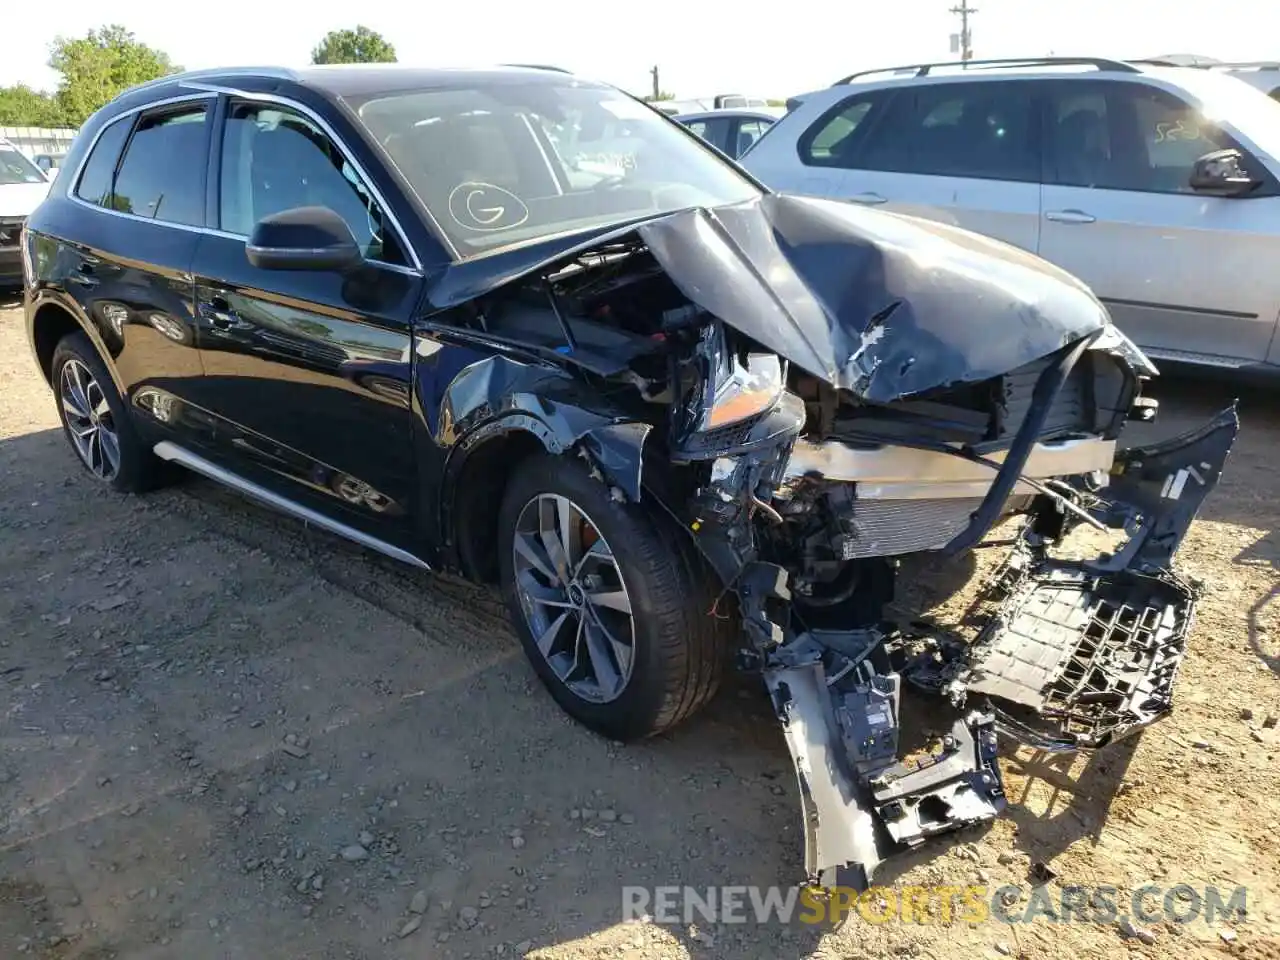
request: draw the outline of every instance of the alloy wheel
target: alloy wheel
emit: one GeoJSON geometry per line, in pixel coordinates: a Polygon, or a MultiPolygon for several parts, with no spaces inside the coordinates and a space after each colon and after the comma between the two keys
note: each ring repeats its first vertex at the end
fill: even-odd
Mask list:
{"type": "Polygon", "coordinates": [[[86,365],[78,359],[72,358],[63,363],[59,386],[59,397],[72,443],[79,457],[94,475],[105,481],[114,479],[120,467],[120,445],[114,419],[102,388],[86,365]]]}
{"type": "Polygon", "coordinates": [[[565,496],[541,493],[524,505],[517,520],[513,548],[515,583],[521,607],[537,648],[557,678],[577,696],[589,702],[606,703],[619,698],[630,680],[635,660],[635,635],[631,602],[618,565],[608,543],[586,513],[565,496]]]}

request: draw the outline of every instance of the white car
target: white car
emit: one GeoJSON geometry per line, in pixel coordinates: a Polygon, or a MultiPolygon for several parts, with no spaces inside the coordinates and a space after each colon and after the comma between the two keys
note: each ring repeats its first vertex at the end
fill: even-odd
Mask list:
{"type": "Polygon", "coordinates": [[[21,230],[27,216],[45,197],[49,190],[50,180],[42,170],[6,140],[0,140],[0,287],[21,284],[22,274],[19,241],[21,230]]]}
{"type": "Polygon", "coordinates": [[[1280,301],[1280,104],[1258,89],[1220,71],[1095,59],[1042,59],[911,66],[852,75],[829,88],[792,98],[790,112],[739,162],[775,190],[825,196],[958,225],[1032,251],[1083,279],[1108,306],[1117,324],[1153,358],[1280,374],[1280,340],[1275,338],[1280,301]]]}

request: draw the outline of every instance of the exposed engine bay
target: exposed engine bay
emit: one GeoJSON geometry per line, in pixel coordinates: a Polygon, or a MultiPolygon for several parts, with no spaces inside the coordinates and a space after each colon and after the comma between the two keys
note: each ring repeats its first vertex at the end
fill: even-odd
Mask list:
{"type": "Polygon", "coordinates": [[[1234,406],[1194,432],[1149,447],[1122,447],[1124,424],[1154,419],[1156,404],[1140,395],[1141,380],[1157,372],[1080,283],[1028,254],[939,225],[863,214],[817,201],[767,195],[751,205],[676,213],[510,267],[509,278],[476,295],[474,278],[446,275],[436,299],[455,299],[470,328],[567,366],[605,398],[616,419],[650,425],[642,453],[642,491],[689,532],[742,624],[737,665],[762,676],[795,763],[806,823],[806,870],[812,882],[865,887],[893,848],[996,816],[1006,806],[997,757],[1001,737],[1049,750],[1094,749],[1134,733],[1167,713],[1194,616],[1195,589],[1172,571],[1174,551],[1219,475],[1239,427],[1234,406]],[[1011,515],[1024,518],[1016,542],[987,591],[992,616],[972,642],[886,622],[899,557],[920,552],[960,555],[1011,515]],[[937,751],[904,763],[899,746],[906,687],[938,699],[953,717],[937,751]],[[1127,534],[1123,546],[1088,561],[1059,558],[1054,549],[1080,524],[1127,534]]]}

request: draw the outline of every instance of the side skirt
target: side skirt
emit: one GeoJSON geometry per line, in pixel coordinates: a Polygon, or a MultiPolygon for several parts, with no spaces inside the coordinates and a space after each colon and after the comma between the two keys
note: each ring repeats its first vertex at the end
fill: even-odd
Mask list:
{"type": "Polygon", "coordinates": [[[351,527],[256,484],[170,441],[163,441],[154,445],[153,452],[161,459],[179,464],[195,472],[235,490],[263,504],[367,548],[399,561],[424,570],[430,570],[430,566],[414,554],[351,527]]]}

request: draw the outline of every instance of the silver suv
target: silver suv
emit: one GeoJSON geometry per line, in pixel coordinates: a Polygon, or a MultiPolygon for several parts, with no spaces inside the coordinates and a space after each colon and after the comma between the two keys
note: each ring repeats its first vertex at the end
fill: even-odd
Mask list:
{"type": "Polygon", "coordinates": [[[819,195],[959,225],[1032,251],[1075,274],[1106,302],[1116,323],[1153,358],[1280,374],[1280,344],[1275,336],[1280,305],[1280,102],[1221,70],[1105,60],[1049,58],[921,65],[860,73],[790,101],[791,111],[739,161],[752,173],[777,190],[819,195]]]}

